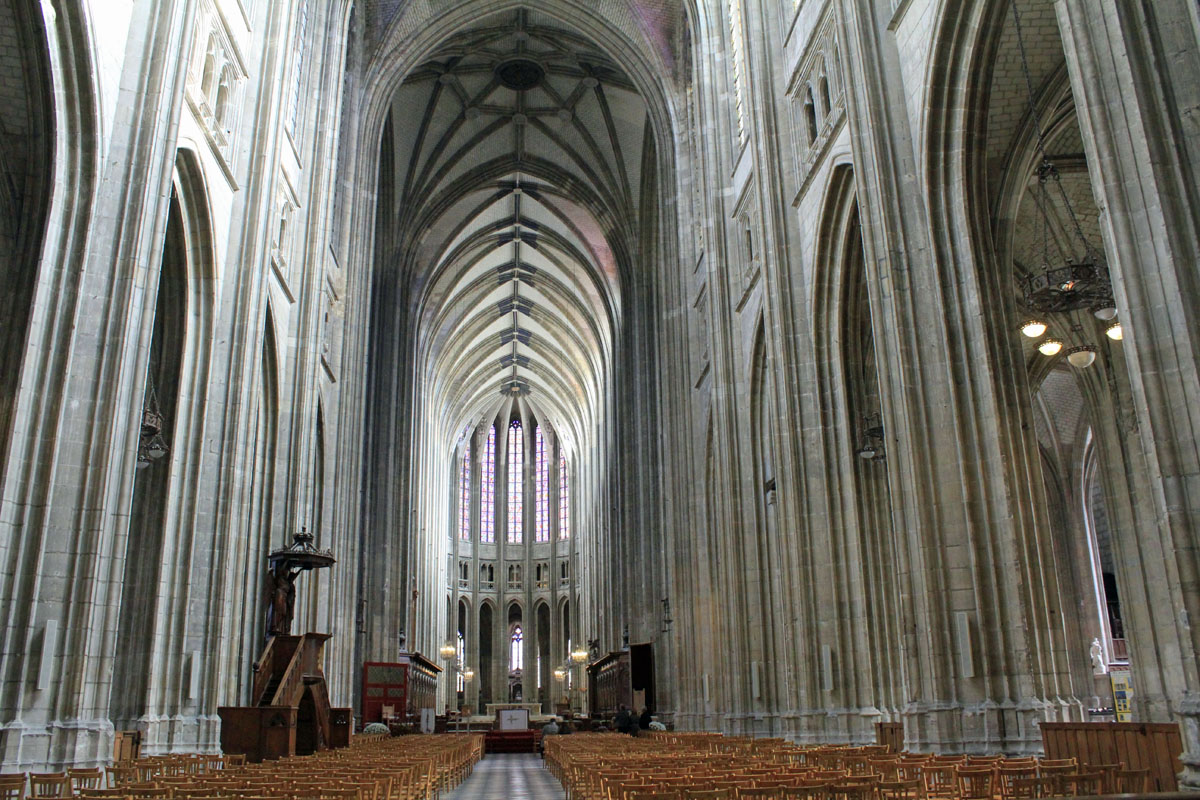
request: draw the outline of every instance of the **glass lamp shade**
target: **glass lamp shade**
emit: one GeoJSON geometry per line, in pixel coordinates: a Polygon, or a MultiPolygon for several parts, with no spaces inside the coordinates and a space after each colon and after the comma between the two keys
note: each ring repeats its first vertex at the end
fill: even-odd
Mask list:
{"type": "Polygon", "coordinates": [[[168,451],[168,447],[160,434],[150,442],[147,448],[147,453],[150,458],[154,460],[158,460],[164,457],[168,451]]]}
{"type": "Polygon", "coordinates": [[[1029,338],[1037,338],[1044,334],[1047,329],[1047,325],[1043,322],[1039,320],[1029,320],[1022,325],[1021,330],[1022,334],[1029,338]]]}
{"type": "Polygon", "coordinates": [[[1039,352],[1046,356],[1053,356],[1059,353],[1063,346],[1062,341],[1055,339],[1046,339],[1038,345],[1039,352]]]}
{"type": "Polygon", "coordinates": [[[461,674],[464,681],[468,682],[472,681],[475,675],[473,668],[466,667],[461,670],[461,674]]]}
{"type": "Polygon", "coordinates": [[[1123,338],[1123,330],[1120,322],[1115,322],[1106,328],[1105,333],[1107,337],[1114,341],[1121,341],[1123,338]]]}
{"type": "Polygon", "coordinates": [[[875,448],[869,445],[868,445],[859,449],[857,453],[859,457],[865,460],[870,460],[874,458],[876,454],[875,448]]]}
{"type": "Polygon", "coordinates": [[[1093,347],[1087,346],[1073,347],[1068,351],[1066,356],[1069,363],[1076,368],[1085,368],[1091,365],[1095,361],[1096,353],[1093,347]]]}
{"type": "Polygon", "coordinates": [[[439,647],[439,654],[444,659],[451,659],[457,654],[457,648],[453,643],[448,642],[439,647]]]}
{"type": "Polygon", "coordinates": [[[1117,313],[1117,309],[1112,306],[1105,306],[1094,309],[1092,313],[1098,319],[1102,321],[1108,321],[1113,319],[1117,313]]]}
{"type": "Polygon", "coordinates": [[[583,663],[587,658],[587,651],[580,648],[571,652],[570,657],[576,663],[583,663]]]}

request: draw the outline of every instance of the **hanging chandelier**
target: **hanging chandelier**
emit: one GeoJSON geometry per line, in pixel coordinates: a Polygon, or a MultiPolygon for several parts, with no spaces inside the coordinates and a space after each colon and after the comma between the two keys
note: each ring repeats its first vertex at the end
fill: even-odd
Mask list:
{"type": "Polygon", "coordinates": [[[863,428],[860,435],[860,445],[855,452],[861,459],[868,461],[883,461],[886,457],[884,446],[884,430],[879,412],[867,415],[863,419],[863,428]]]}
{"type": "MultiPolygon", "coordinates": [[[[1035,129],[1038,164],[1036,169],[1037,185],[1033,193],[1035,212],[1033,235],[1038,244],[1038,263],[1029,265],[1028,271],[1017,278],[1022,301],[1030,316],[1021,326],[1022,335],[1032,339],[1041,339],[1036,348],[1044,356],[1053,357],[1062,352],[1073,367],[1084,368],[1095,362],[1097,349],[1089,344],[1064,348],[1063,341],[1053,336],[1042,339],[1049,329],[1048,316],[1087,310],[1102,322],[1110,323],[1104,331],[1110,340],[1119,341],[1124,337],[1121,325],[1117,318],[1110,275],[1102,252],[1090,242],[1083,230],[1067,192],[1063,187],[1058,168],[1047,153],[1043,126],[1037,107],[1016,0],[1012,1],[1012,11],[1030,115],[1035,129]],[[1052,208],[1064,211],[1068,230],[1056,237],[1051,216],[1052,208]]],[[[1073,323],[1071,329],[1082,333],[1082,327],[1073,323]]]]}
{"type": "Polygon", "coordinates": [[[169,448],[163,435],[164,418],[160,411],[152,376],[148,378],[141,419],[136,465],[138,469],[144,469],[167,454],[169,448]]]}
{"type": "Polygon", "coordinates": [[[1043,151],[1042,160],[1037,169],[1038,184],[1035,196],[1035,235],[1040,241],[1040,263],[1019,279],[1024,305],[1032,312],[1044,314],[1086,310],[1107,312],[1114,309],[1112,289],[1106,265],[1101,254],[1093,247],[1084,234],[1066,192],[1062,187],[1058,169],[1043,151]],[[1083,257],[1070,253],[1052,236],[1050,210],[1054,204],[1063,208],[1070,222],[1072,238],[1082,245],[1083,257]]]}

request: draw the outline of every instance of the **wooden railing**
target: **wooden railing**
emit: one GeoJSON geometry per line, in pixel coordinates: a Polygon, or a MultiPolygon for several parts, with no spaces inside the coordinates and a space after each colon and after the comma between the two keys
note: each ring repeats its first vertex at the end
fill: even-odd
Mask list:
{"type": "Polygon", "coordinates": [[[1153,791],[1164,792],[1177,791],[1177,774],[1183,769],[1179,759],[1182,751],[1181,733],[1178,725],[1171,723],[1112,723],[1089,722],[1085,723],[1040,723],[1045,756],[1052,759],[1076,757],[1081,768],[1110,764],[1123,763],[1129,769],[1149,769],[1153,791]]]}

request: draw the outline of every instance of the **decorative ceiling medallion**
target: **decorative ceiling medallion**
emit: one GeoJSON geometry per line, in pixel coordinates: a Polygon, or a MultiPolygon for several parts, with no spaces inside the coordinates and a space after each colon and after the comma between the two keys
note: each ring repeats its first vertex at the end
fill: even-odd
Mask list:
{"type": "Polygon", "coordinates": [[[527,58],[518,57],[501,62],[495,69],[496,78],[506,87],[515,91],[526,91],[539,85],[545,77],[545,69],[538,63],[527,58]]]}

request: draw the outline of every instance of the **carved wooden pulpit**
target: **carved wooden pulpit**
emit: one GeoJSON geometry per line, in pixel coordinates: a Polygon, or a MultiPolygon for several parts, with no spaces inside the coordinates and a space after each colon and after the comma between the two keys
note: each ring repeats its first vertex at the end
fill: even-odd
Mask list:
{"type": "Polygon", "coordinates": [[[222,724],[221,737],[222,751],[227,754],[245,754],[248,761],[256,762],[348,745],[352,711],[346,708],[331,708],[322,667],[324,644],[331,636],[321,633],[291,634],[295,603],[295,580],[302,572],[331,566],[336,562],[330,551],[316,549],[312,535],[303,530],[295,534],[291,546],[276,550],[268,556],[267,644],[255,665],[251,707],[218,707],[222,724]]]}

